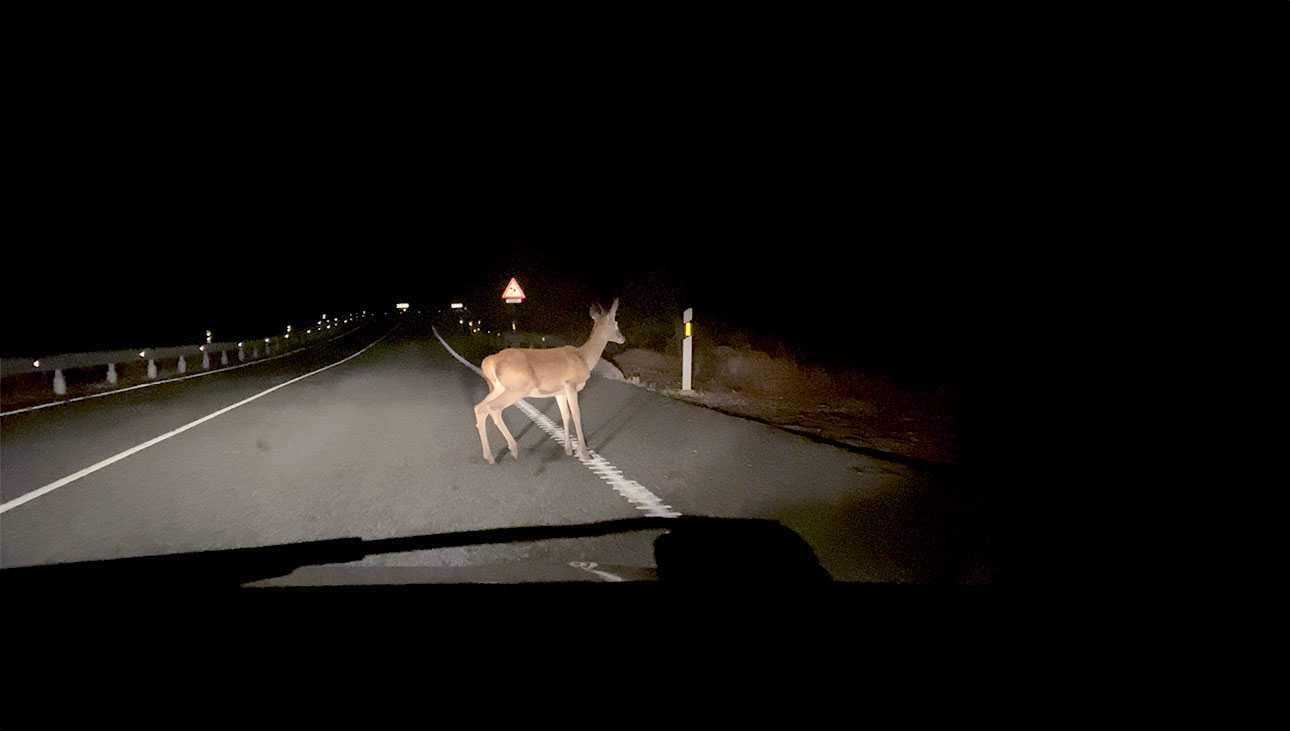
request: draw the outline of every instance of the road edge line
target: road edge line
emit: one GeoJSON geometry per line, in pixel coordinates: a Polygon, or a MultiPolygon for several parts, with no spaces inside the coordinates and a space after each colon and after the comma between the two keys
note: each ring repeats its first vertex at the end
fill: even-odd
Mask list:
{"type": "Polygon", "coordinates": [[[230,411],[294,383],[342,364],[360,355],[384,339],[399,326],[396,326],[376,340],[344,359],[302,375],[235,403],[119,453],[65,477],[36,489],[5,503],[0,503],[0,514],[4,513],[100,470],[154,445],[202,424],[230,411]]]}

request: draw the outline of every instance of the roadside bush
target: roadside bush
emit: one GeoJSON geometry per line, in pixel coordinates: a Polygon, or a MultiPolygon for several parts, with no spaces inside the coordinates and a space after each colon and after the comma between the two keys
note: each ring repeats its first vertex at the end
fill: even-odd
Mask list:
{"type": "Polygon", "coordinates": [[[622,328],[628,347],[636,347],[660,353],[680,355],[680,319],[674,322],[661,318],[635,319],[622,328]]]}

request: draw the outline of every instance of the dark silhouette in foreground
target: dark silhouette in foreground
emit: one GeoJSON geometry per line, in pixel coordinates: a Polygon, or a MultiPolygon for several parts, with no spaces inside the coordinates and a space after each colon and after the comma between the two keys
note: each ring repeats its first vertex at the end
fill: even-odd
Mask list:
{"type": "Polygon", "coordinates": [[[709,585],[808,583],[823,584],[832,581],[807,543],[797,534],[775,521],[684,516],[676,518],[645,517],[575,525],[518,527],[382,539],[343,538],[271,546],[4,569],[0,573],[0,585],[13,592],[49,589],[61,591],[180,591],[231,590],[253,582],[287,575],[301,567],[354,562],[372,555],[468,546],[603,536],[647,530],[667,530],[655,540],[657,575],[662,583],[709,585]]]}

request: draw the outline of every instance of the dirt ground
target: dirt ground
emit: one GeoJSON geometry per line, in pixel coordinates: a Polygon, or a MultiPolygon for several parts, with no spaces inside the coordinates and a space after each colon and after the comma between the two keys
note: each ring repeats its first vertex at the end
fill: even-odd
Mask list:
{"type": "Polygon", "coordinates": [[[799,365],[788,358],[770,356],[764,352],[722,346],[709,355],[711,361],[694,380],[692,393],[680,391],[681,366],[678,358],[643,349],[630,349],[609,357],[628,382],[701,405],[849,445],[911,459],[940,464],[959,464],[963,455],[955,426],[961,397],[950,389],[903,386],[887,377],[857,372],[826,371],[820,367],[799,365]]]}

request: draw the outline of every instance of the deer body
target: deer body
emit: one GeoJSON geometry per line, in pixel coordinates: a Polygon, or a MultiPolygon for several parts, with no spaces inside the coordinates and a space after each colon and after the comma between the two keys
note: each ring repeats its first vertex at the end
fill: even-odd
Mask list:
{"type": "Polygon", "coordinates": [[[566,437],[565,454],[573,454],[569,424],[571,415],[577,432],[578,454],[584,459],[588,458],[577,395],[585,386],[591,372],[608,342],[625,343],[616,321],[617,299],[607,313],[594,306],[590,311],[595,324],[587,342],[579,347],[567,346],[550,349],[506,349],[485,358],[480,368],[489,385],[490,392],[474,409],[484,457],[487,462],[494,463],[487,437],[487,421],[490,416],[506,440],[512,456],[518,460],[517,444],[501,417],[502,410],[526,397],[555,398],[560,410],[566,437]]]}

